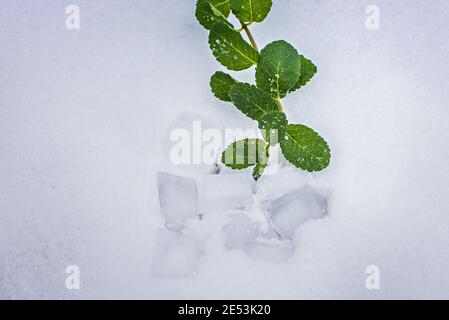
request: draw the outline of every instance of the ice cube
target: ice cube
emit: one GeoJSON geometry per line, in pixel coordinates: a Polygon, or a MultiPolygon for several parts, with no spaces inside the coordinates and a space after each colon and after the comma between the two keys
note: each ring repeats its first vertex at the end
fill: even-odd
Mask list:
{"type": "Polygon", "coordinates": [[[251,182],[250,177],[245,174],[237,173],[232,174],[223,174],[204,176],[199,179],[198,184],[200,209],[202,213],[207,214],[208,212],[232,210],[233,209],[244,209],[250,207],[254,201],[250,182],[251,182]]]}
{"type": "Polygon", "coordinates": [[[283,262],[288,260],[292,255],[294,251],[294,247],[291,242],[283,241],[268,241],[258,240],[256,241],[252,241],[246,244],[244,248],[247,255],[253,259],[258,260],[268,261],[275,262],[283,262]]]}
{"type": "Polygon", "coordinates": [[[173,175],[166,173],[158,173],[159,197],[161,211],[165,219],[167,229],[175,231],[179,231],[183,229],[187,219],[199,217],[198,202],[198,194],[196,181],[194,179],[173,175]]]}
{"type": "Polygon", "coordinates": [[[281,236],[288,238],[292,237],[297,228],[309,220],[323,218],[327,212],[327,202],[325,198],[317,192],[310,186],[307,185],[298,190],[285,195],[272,202],[268,209],[273,225],[281,236]]]}
{"type": "Polygon", "coordinates": [[[255,222],[250,219],[247,212],[242,211],[233,215],[229,223],[223,228],[223,232],[225,237],[225,245],[228,249],[232,249],[239,248],[252,241],[255,241],[259,234],[259,226],[255,222]]]}
{"type": "Polygon", "coordinates": [[[158,238],[152,260],[151,271],[152,276],[163,277],[187,277],[192,275],[196,272],[200,252],[195,241],[192,239],[179,233],[165,230],[161,230],[158,234],[158,238]]]}
{"type": "Polygon", "coordinates": [[[220,155],[220,151],[223,147],[223,130],[219,124],[208,118],[190,111],[184,111],[176,117],[168,128],[164,144],[164,147],[170,162],[176,167],[189,172],[200,174],[210,174],[217,173],[220,169],[219,159],[220,155]]]}

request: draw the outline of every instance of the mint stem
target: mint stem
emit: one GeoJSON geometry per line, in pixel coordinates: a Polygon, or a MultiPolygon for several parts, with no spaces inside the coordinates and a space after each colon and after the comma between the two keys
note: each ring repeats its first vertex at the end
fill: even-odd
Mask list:
{"type": "Polygon", "coordinates": [[[284,108],[283,106],[280,98],[279,98],[275,99],[275,100],[279,108],[279,111],[283,113],[284,113],[284,108]]]}
{"type": "Polygon", "coordinates": [[[258,52],[259,52],[259,50],[256,42],[254,38],[247,25],[241,22],[243,30],[244,30],[248,37],[254,49],[258,52]]]}

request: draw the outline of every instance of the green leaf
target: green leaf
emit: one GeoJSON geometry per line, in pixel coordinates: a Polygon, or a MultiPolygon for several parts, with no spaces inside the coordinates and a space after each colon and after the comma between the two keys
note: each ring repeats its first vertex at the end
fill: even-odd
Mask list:
{"type": "Polygon", "coordinates": [[[257,164],[254,168],[253,173],[253,177],[255,181],[258,181],[263,174],[267,166],[267,164],[257,164]]]}
{"type": "Polygon", "coordinates": [[[267,114],[262,117],[259,121],[259,129],[261,129],[263,137],[269,144],[273,146],[277,144],[285,135],[286,127],[287,129],[288,121],[286,116],[283,112],[275,111],[267,114]]]}
{"type": "Polygon", "coordinates": [[[262,153],[263,157],[260,158],[258,163],[255,166],[253,170],[253,177],[255,181],[258,181],[263,174],[268,165],[269,157],[270,157],[269,150],[269,146],[267,143],[264,148],[264,151],[266,151],[262,153]]]}
{"type": "Polygon", "coordinates": [[[307,84],[313,77],[317,72],[317,68],[313,63],[311,60],[309,60],[303,56],[300,56],[301,60],[301,74],[298,82],[294,85],[292,89],[290,89],[290,92],[293,92],[299,89],[307,84]]]}
{"type": "Polygon", "coordinates": [[[268,93],[275,98],[279,99],[285,97],[289,91],[299,80],[301,72],[301,62],[300,57],[295,48],[288,43],[282,40],[269,43],[261,52],[258,66],[256,72],[256,78],[257,86],[268,93]]]}
{"type": "Polygon", "coordinates": [[[263,140],[257,139],[244,139],[233,143],[229,146],[226,149],[222,154],[222,163],[226,166],[236,170],[240,170],[248,168],[256,165],[260,163],[265,164],[268,162],[267,159],[268,157],[266,148],[267,144],[263,140]]]}
{"type": "Polygon", "coordinates": [[[326,141],[313,130],[303,125],[292,124],[288,125],[284,139],[281,140],[281,146],[283,154],[288,161],[297,167],[310,172],[314,172],[323,170],[329,165],[331,156],[330,149],[326,141]]]}
{"type": "Polygon", "coordinates": [[[224,66],[230,70],[239,71],[246,69],[256,64],[259,59],[259,54],[253,47],[244,40],[240,33],[222,24],[216,24],[211,28],[209,39],[209,43],[212,51],[217,60],[224,66]]]}
{"type": "Polygon", "coordinates": [[[217,98],[223,101],[230,102],[231,102],[230,93],[231,88],[236,84],[239,82],[233,78],[229,75],[223,72],[216,72],[212,77],[210,83],[210,84],[212,91],[217,98]]]}
{"type": "Polygon", "coordinates": [[[272,5],[272,0],[230,0],[230,4],[232,11],[237,18],[244,24],[248,25],[254,22],[262,22],[267,16],[271,9],[272,5]]]}
{"type": "Polygon", "coordinates": [[[232,27],[232,25],[227,19],[230,13],[230,5],[229,0],[198,0],[196,8],[196,17],[202,26],[209,30],[216,24],[220,23],[228,25],[232,27]]]}
{"type": "Polygon", "coordinates": [[[257,121],[261,119],[267,114],[274,111],[279,111],[279,108],[275,100],[269,95],[263,91],[252,85],[244,83],[238,83],[231,88],[230,95],[231,100],[236,107],[243,113],[252,119],[257,121]]]}

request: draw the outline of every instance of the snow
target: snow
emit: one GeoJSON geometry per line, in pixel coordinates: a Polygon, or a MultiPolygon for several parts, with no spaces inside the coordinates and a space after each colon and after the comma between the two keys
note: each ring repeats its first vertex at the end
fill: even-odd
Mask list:
{"type": "Polygon", "coordinates": [[[259,260],[263,262],[274,262],[278,263],[287,261],[293,253],[294,248],[292,244],[290,243],[277,242],[277,243],[258,241],[253,241],[248,243],[245,247],[245,252],[253,259],[259,260]]]}
{"type": "Polygon", "coordinates": [[[247,244],[251,242],[256,240],[259,235],[259,226],[252,221],[250,217],[246,211],[242,211],[233,215],[230,221],[224,226],[223,231],[225,238],[225,246],[230,249],[241,248],[247,244]]]}
{"type": "Polygon", "coordinates": [[[160,230],[158,234],[157,246],[152,258],[151,275],[157,277],[184,277],[193,275],[197,267],[198,260],[200,256],[200,252],[195,241],[190,238],[177,233],[163,230],[160,230]]]}
{"type": "Polygon", "coordinates": [[[214,134],[224,134],[220,123],[210,118],[188,110],[184,110],[178,114],[175,114],[175,117],[166,130],[166,137],[165,139],[168,143],[164,146],[166,158],[171,159],[176,166],[176,172],[184,171],[184,174],[194,173],[201,174],[210,174],[217,171],[218,155],[217,150],[221,150],[223,142],[222,139],[218,139],[215,143],[204,133],[212,129],[214,134]],[[186,148],[190,148],[192,154],[201,155],[201,157],[197,156],[185,157],[180,156],[181,152],[186,148]],[[197,153],[197,150],[203,151],[202,147],[210,145],[211,152],[207,153],[203,156],[202,152],[197,153]],[[210,139],[211,141],[204,141],[210,139]]]}
{"type": "Polygon", "coordinates": [[[186,220],[189,219],[200,216],[198,205],[198,194],[196,181],[193,179],[159,172],[158,177],[160,208],[165,220],[167,229],[175,231],[179,231],[184,228],[186,220]]]}
{"type": "MultiPolygon", "coordinates": [[[[100,0],[77,0],[81,14],[81,30],[69,32],[64,25],[65,2],[60,0],[32,2],[6,0],[0,1],[0,216],[0,298],[81,298],[320,299],[448,298],[449,292],[447,265],[449,258],[449,126],[447,78],[449,2],[440,0],[429,3],[417,0],[375,1],[380,10],[380,30],[365,29],[366,7],[373,2],[354,0],[341,1],[277,0],[264,24],[250,26],[260,48],[274,40],[285,39],[319,67],[317,75],[305,88],[287,97],[283,103],[290,121],[307,125],[325,137],[332,149],[331,165],[324,173],[310,174],[288,167],[279,168],[277,175],[264,177],[255,185],[247,174],[253,202],[245,185],[245,214],[262,229],[259,237],[238,248],[228,249],[225,228],[233,214],[213,208],[200,219],[186,219],[183,230],[169,232],[159,203],[158,171],[197,180],[206,171],[178,167],[169,162],[167,133],[176,118],[188,111],[216,121],[223,128],[253,128],[257,125],[228,104],[217,101],[210,92],[209,79],[216,70],[222,70],[208,49],[207,32],[194,20],[194,1],[100,0]],[[265,205],[308,184],[328,201],[325,219],[312,219],[296,228],[289,241],[278,241],[263,223],[265,205]],[[67,265],[79,265],[81,273],[81,290],[67,290],[64,285],[67,265]],[[368,290],[365,285],[367,266],[379,266],[381,290],[368,290]]],[[[244,72],[230,74],[241,81],[254,82],[254,68],[244,72]]],[[[221,195],[215,189],[203,191],[218,201],[234,194],[221,195]]],[[[201,200],[205,208],[216,205],[206,197],[201,200]]],[[[229,191],[233,181],[227,181],[223,190],[229,191]]],[[[216,188],[218,180],[206,183],[216,188]]]]}
{"type": "Polygon", "coordinates": [[[215,175],[207,175],[199,178],[199,192],[200,210],[204,213],[218,211],[224,211],[234,209],[244,209],[249,207],[254,203],[251,186],[252,182],[247,174],[236,172],[238,173],[234,173],[215,175]]]}

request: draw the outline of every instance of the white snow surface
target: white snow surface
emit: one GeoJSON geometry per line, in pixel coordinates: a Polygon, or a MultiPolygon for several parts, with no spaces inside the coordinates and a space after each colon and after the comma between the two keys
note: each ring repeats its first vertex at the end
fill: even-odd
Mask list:
{"type": "MultiPolygon", "coordinates": [[[[229,223],[229,215],[210,215],[201,220],[190,220],[181,235],[164,231],[165,221],[159,207],[157,172],[188,175],[168,162],[166,132],[175,119],[186,110],[208,117],[226,128],[252,127],[256,125],[229,104],[217,101],[209,91],[209,77],[217,70],[223,70],[210,53],[206,32],[194,19],[195,0],[164,0],[77,0],[81,13],[81,30],[72,32],[65,28],[65,0],[0,0],[0,299],[28,298],[269,299],[336,299],[449,298],[449,117],[447,84],[449,49],[447,21],[449,4],[446,0],[421,1],[415,0],[375,1],[380,9],[380,30],[365,29],[366,7],[374,3],[368,0],[276,0],[265,23],[251,27],[260,47],[280,38],[289,41],[318,66],[319,72],[308,86],[284,100],[289,120],[311,126],[327,139],[332,149],[332,163],[326,171],[311,175],[288,167],[277,176],[264,177],[256,187],[261,197],[277,197],[306,184],[323,191],[327,198],[328,214],[324,219],[308,221],[295,232],[291,243],[281,248],[272,243],[254,242],[246,251],[226,248],[223,227],[229,223]],[[81,267],[81,290],[67,290],[65,269],[69,264],[81,267]],[[367,290],[365,269],[370,265],[379,266],[381,290],[367,290]],[[186,260],[186,269],[172,264],[186,260]],[[280,259],[253,259],[266,256],[280,259]]],[[[253,82],[254,68],[242,73],[231,73],[240,80],[253,82]]]]}

